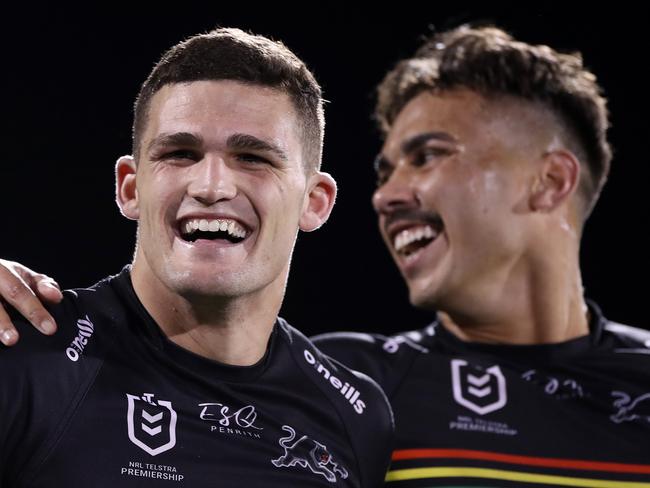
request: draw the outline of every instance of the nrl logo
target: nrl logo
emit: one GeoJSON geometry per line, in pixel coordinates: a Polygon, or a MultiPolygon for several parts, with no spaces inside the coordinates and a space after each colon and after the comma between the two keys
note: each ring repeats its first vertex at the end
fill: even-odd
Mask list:
{"type": "Polygon", "coordinates": [[[466,360],[459,359],[451,360],[453,396],[456,402],[480,415],[484,415],[500,409],[506,405],[507,401],[506,384],[505,379],[498,365],[483,369],[469,366],[466,360]]]}
{"type": "Polygon", "coordinates": [[[143,397],[127,394],[128,404],[127,421],[129,438],[132,442],[150,455],[154,456],[171,449],[175,446],[176,440],[175,432],[177,415],[170,401],[154,400],[154,394],[144,392],[143,397]]]}
{"type": "Polygon", "coordinates": [[[282,429],[290,434],[286,437],[281,438],[278,442],[284,450],[284,455],[271,461],[275,467],[291,467],[296,465],[309,469],[314,473],[324,476],[328,481],[333,483],[337,481],[336,474],[340,475],[340,479],[345,479],[349,476],[346,469],[338,464],[328,450],[326,446],[304,435],[292,443],[296,436],[295,430],[291,427],[287,425],[283,425],[282,429]]]}

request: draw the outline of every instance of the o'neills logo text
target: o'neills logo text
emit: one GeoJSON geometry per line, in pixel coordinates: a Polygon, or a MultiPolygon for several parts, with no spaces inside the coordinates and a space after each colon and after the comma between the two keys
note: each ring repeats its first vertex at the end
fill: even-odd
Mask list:
{"type": "Polygon", "coordinates": [[[321,362],[317,361],[311,352],[305,349],[304,352],[304,357],[307,362],[315,368],[317,372],[321,374],[329,383],[333,387],[339,391],[348,401],[353,407],[357,414],[363,414],[366,405],[360,397],[360,392],[353,386],[346,382],[344,383],[339,379],[331,374],[330,372],[321,362]]]}
{"type": "Polygon", "coordinates": [[[72,361],[77,362],[94,331],[94,325],[87,315],[84,319],[77,320],[77,328],[78,330],[77,335],[66,350],[67,357],[72,361]]]}

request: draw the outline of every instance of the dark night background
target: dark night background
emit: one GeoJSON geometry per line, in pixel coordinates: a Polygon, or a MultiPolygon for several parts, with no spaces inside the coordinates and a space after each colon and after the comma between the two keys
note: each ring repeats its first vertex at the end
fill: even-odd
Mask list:
{"type": "Polygon", "coordinates": [[[567,12],[559,7],[512,9],[485,8],[461,10],[437,5],[366,11],[307,3],[294,10],[261,9],[242,4],[240,10],[182,2],[139,12],[129,9],[66,10],[60,6],[27,6],[3,15],[3,130],[0,201],[3,209],[0,254],[56,277],[64,287],[84,286],[120,269],[131,258],[136,224],[122,219],[113,201],[113,164],[117,157],[130,151],[131,105],[140,85],[161,53],[180,39],[215,26],[235,26],[280,39],[306,61],[321,82],[328,102],[324,168],[339,181],[339,199],[329,224],[314,234],[300,234],[282,315],[309,334],[338,329],[349,329],[391,332],[421,326],[431,317],[408,306],[406,290],[379,238],[370,201],[375,179],[370,165],[381,144],[370,118],[374,86],[397,60],[411,54],[432,25],[439,28],[469,20],[491,19],[525,41],[549,44],[562,50],[581,50],[609,96],[613,123],[611,137],[616,153],[609,182],[584,234],[582,261],[587,295],[598,301],[609,318],[650,329],[645,311],[648,237],[645,227],[648,195],[648,109],[645,70],[648,42],[642,22],[647,15],[635,10],[567,12]]]}

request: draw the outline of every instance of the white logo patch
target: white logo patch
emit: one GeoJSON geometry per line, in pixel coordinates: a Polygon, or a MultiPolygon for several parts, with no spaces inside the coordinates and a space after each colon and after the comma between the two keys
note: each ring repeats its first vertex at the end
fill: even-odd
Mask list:
{"type": "Polygon", "coordinates": [[[77,329],[77,335],[66,350],[66,354],[69,359],[74,362],[78,361],[83,352],[85,347],[92,336],[94,332],[94,325],[87,314],[84,319],[78,319],[76,323],[77,329]]]}
{"type": "Polygon", "coordinates": [[[506,382],[498,364],[485,369],[469,366],[466,360],[458,359],[451,360],[453,396],[456,402],[480,415],[484,415],[503,408],[507,402],[506,382]]]}
{"type": "Polygon", "coordinates": [[[258,415],[253,405],[247,405],[235,410],[221,403],[202,403],[198,406],[203,408],[198,416],[202,420],[218,424],[219,425],[211,425],[211,431],[226,434],[238,435],[251,437],[259,439],[261,438],[259,431],[264,429],[254,424],[258,415]]]}
{"type": "Polygon", "coordinates": [[[170,401],[153,400],[154,395],[150,393],[144,393],[142,397],[127,394],[128,403],[127,422],[129,440],[149,454],[154,456],[171,449],[175,446],[176,440],[175,432],[177,415],[170,401]]]}
{"type": "Polygon", "coordinates": [[[366,407],[365,403],[361,397],[361,392],[353,385],[347,382],[343,383],[340,379],[330,373],[329,369],[319,361],[315,357],[309,350],[305,349],[303,353],[305,361],[315,369],[324,379],[328,383],[342,395],[343,395],[353,408],[357,414],[363,414],[366,407]]]}

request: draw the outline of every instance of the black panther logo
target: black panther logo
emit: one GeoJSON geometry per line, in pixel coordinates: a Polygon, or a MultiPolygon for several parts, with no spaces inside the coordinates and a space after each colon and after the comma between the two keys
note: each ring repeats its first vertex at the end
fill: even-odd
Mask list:
{"type": "Polygon", "coordinates": [[[343,480],[349,476],[347,470],[334,461],[333,457],[324,445],[304,435],[292,444],[290,444],[296,437],[295,429],[285,424],[282,429],[289,433],[289,436],[280,439],[279,443],[284,449],[284,455],[271,461],[277,467],[291,467],[297,465],[305,468],[309,468],[313,473],[321,474],[330,482],[336,482],[336,472],[343,480]]]}

